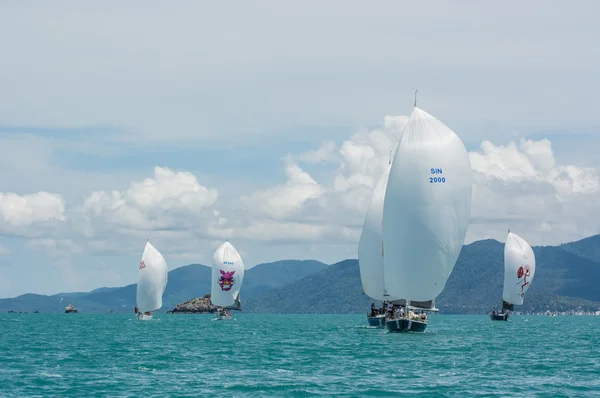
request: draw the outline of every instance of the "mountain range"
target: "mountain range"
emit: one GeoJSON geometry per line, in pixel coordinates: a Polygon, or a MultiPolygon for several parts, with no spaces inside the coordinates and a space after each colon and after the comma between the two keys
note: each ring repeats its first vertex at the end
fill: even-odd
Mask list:
{"type": "MultiPolygon", "coordinates": [[[[241,292],[242,308],[244,312],[274,313],[365,313],[373,300],[362,293],[358,263],[357,259],[350,259],[331,265],[312,260],[287,260],[257,265],[246,272],[241,292]]],[[[514,308],[523,311],[543,311],[547,309],[561,311],[576,309],[597,311],[600,307],[600,287],[597,282],[600,278],[600,234],[585,239],[556,246],[539,246],[533,248],[536,256],[536,275],[522,305],[514,308]]],[[[461,313],[468,314],[485,313],[501,304],[503,276],[503,256],[504,244],[495,240],[482,240],[464,246],[454,269],[442,293],[435,301],[441,313],[461,313]]],[[[63,312],[66,305],[71,303],[82,312],[105,312],[109,309],[115,312],[131,312],[135,304],[136,284],[123,287],[100,288],[90,292],[64,293],[49,296],[32,294],[27,294],[8,299],[0,299],[0,312],[17,311],[63,312]]],[[[169,310],[179,303],[194,297],[200,297],[209,292],[211,271],[209,267],[198,264],[191,264],[170,271],[168,283],[163,299],[163,311],[169,310]]]]}

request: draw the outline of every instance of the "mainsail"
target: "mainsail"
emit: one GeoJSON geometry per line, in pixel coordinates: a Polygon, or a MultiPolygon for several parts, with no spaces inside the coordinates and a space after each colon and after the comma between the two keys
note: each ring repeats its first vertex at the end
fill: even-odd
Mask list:
{"type": "Polygon", "coordinates": [[[379,180],[374,190],[366,215],[358,246],[359,267],[363,291],[366,295],[376,300],[383,301],[395,300],[395,298],[385,296],[384,275],[384,269],[383,230],[383,207],[386,188],[390,171],[390,166],[388,166],[379,180]]]}
{"type": "Polygon", "coordinates": [[[399,141],[391,168],[384,200],[383,224],[385,288],[389,295],[419,301],[432,300],[441,293],[461,251],[468,225],[471,209],[472,176],[468,154],[460,138],[449,128],[437,119],[415,106],[399,141]]]}
{"type": "Polygon", "coordinates": [[[165,260],[159,251],[151,244],[147,241],[142,257],[139,270],[136,298],[138,311],[143,313],[157,310],[162,307],[162,296],[166,288],[168,280],[168,269],[165,260]]]}
{"type": "Polygon", "coordinates": [[[535,273],[535,256],[531,247],[526,241],[516,234],[509,232],[506,241],[504,251],[504,260],[505,268],[503,294],[503,306],[509,306],[510,304],[523,305],[524,296],[531,284],[535,273]]]}
{"type": "Polygon", "coordinates": [[[233,306],[238,298],[244,275],[244,265],[240,255],[234,247],[227,241],[221,245],[213,255],[212,269],[211,301],[215,306],[224,307],[233,306]]]}

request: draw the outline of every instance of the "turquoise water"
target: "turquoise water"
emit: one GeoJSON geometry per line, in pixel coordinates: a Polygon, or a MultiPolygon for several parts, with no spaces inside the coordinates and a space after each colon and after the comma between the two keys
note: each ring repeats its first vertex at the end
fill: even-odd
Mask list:
{"type": "Polygon", "coordinates": [[[386,396],[420,393],[424,396],[457,396],[488,395],[511,396],[571,396],[600,395],[600,353],[598,339],[600,317],[584,316],[515,316],[508,322],[491,322],[487,316],[456,316],[432,315],[427,333],[421,334],[386,334],[380,329],[367,328],[365,315],[276,315],[240,314],[236,312],[232,321],[213,321],[211,315],[174,315],[158,314],[153,321],[136,321],[132,315],[50,314],[0,314],[0,396],[128,396],[160,397],[225,396],[386,396]]]}

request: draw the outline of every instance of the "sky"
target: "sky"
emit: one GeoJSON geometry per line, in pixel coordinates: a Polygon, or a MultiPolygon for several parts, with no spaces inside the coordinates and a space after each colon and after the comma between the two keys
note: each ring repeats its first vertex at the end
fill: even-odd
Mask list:
{"type": "Polygon", "coordinates": [[[413,107],[414,93],[418,88],[418,106],[451,127],[463,141],[469,153],[474,179],[472,216],[465,243],[490,238],[504,241],[508,227],[533,245],[555,245],[600,233],[600,119],[598,108],[600,57],[600,4],[595,1],[457,2],[360,1],[258,1],[229,3],[181,1],[175,5],[157,1],[131,2],[0,2],[0,298],[31,292],[49,294],[136,283],[140,258],[147,238],[163,253],[170,270],[190,263],[209,264],[216,248],[227,238],[239,250],[247,267],[283,259],[315,259],[329,263],[357,257],[357,244],[370,197],[413,107]]]}

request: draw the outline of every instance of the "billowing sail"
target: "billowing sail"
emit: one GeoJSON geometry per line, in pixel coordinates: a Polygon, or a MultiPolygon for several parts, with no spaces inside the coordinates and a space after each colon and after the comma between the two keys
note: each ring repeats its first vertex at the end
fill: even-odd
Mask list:
{"type": "Polygon", "coordinates": [[[506,241],[504,251],[504,261],[505,267],[503,297],[503,301],[507,303],[520,305],[523,304],[524,295],[530,286],[535,273],[535,257],[532,248],[526,241],[516,234],[509,232],[506,241]]]}
{"type": "Polygon", "coordinates": [[[166,288],[168,277],[168,269],[165,260],[158,250],[151,244],[147,241],[142,257],[139,270],[136,298],[138,311],[142,312],[154,311],[162,307],[162,296],[166,288]]]}
{"type": "Polygon", "coordinates": [[[383,216],[384,262],[385,281],[387,293],[397,297],[420,301],[432,300],[441,293],[461,251],[467,229],[471,210],[472,174],[467,152],[460,138],[449,128],[437,119],[420,109],[415,107],[399,141],[391,168],[385,195],[383,216]]]}
{"type": "Polygon", "coordinates": [[[238,293],[237,297],[235,297],[233,305],[225,307],[224,308],[232,310],[241,310],[241,301],[238,293]]]}
{"type": "Polygon", "coordinates": [[[363,291],[368,296],[376,300],[385,301],[394,300],[395,298],[385,296],[383,260],[384,255],[383,246],[383,207],[386,188],[390,171],[389,165],[384,172],[374,190],[366,215],[358,246],[358,250],[359,266],[363,291]]]}
{"type": "Polygon", "coordinates": [[[238,297],[240,289],[242,285],[244,274],[244,264],[238,252],[229,242],[224,242],[213,255],[212,268],[211,302],[215,305],[221,307],[228,307],[233,305],[238,297]]]}

